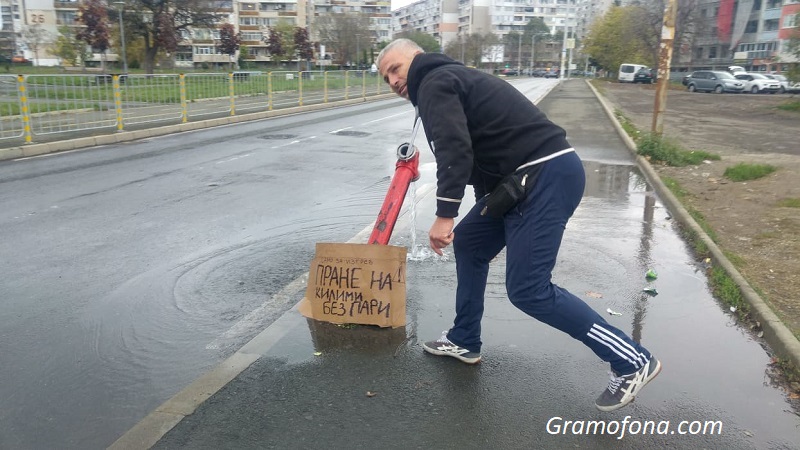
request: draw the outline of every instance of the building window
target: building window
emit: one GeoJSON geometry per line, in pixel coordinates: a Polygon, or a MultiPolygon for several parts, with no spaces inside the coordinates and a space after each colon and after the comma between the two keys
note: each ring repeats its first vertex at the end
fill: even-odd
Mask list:
{"type": "Polygon", "coordinates": [[[244,41],[261,41],[263,36],[262,33],[258,32],[242,32],[241,35],[241,39],[244,41]]]}
{"type": "Polygon", "coordinates": [[[717,47],[715,46],[711,46],[713,47],[709,47],[708,57],[711,59],[712,58],[716,58],[717,56],[717,47]]]}
{"type": "Polygon", "coordinates": [[[752,20],[754,21],[748,21],[744,32],[747,33],[753,33],[757,32],[758,25],[758,21],[756,20],[752,20]]]}
{"type": "Polygon", "coordinates": [[[793,14],[790,14],[783,17],[783,23],[782,28],[795,28],[797,23],[797,15],[793,14]]]}
{"type": "Polygon", "coordinates": [[[205,46],[195,46],[194,49],[194,54],[203,55],[207,55],[214,54],[214,50],[213,47],[205,46]]]}
{"type": "Polygon", "coordinates": [[[775,31],[779,29],[779,20],[781,19],[772,19],[768,20],[764,20],[764,31],[775,31]]]}
{"type": "Polygon", "coordinates": [[[780,8],[782,5],[782,0],[768,0],[767,3],[767,9],[771,9],[780,8]]]}

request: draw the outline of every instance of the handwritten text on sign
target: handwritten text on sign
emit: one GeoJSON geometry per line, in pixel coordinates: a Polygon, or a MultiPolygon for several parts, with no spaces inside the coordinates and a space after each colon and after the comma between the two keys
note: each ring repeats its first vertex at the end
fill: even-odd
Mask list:
{"type": "Polygon", "coordinates": [[[382,293],[390,294],[396,284],[404,282],[401,269],[392,272],[353,266],[368,266],[373,264],[370,259],[354,258],[322,257],[316,265],[314,276],[315,287],[314,300],[322,302],[323,313],[337,316],[376,315],[389,318],[391,313],[391,302],[382,293]]]}
{"type": "Polygon", "coordinates": [[[405,326],[406,300],[406,289],[405,282],[407,249],[403,247],[384,245],[341,243],[317,243],[315,257],[310,264],[308,285],[304,298],[299,307],[301,314],[313,319],[337,323],[367,324],[393,328],[405,326]]]}

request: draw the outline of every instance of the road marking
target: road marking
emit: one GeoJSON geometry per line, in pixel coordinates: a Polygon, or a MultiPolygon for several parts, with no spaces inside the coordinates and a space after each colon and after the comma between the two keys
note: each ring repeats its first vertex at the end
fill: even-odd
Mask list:
{"type": "Polygon", "coordinates": [[[329,132],[329,134],[335,134],[345,130],[352,129],[353,127],[351,126],[349,127],[347,127],[335,130],[329,132]]]}
{"type": "Polygon", "coordinates": [[[318,136],[311,136],[309,137],[300,139],[292,141],[288,143],[271,147],[273,149],[281,148],[286,147],[290,145],[296,144],[308,140],[314,139],[318,136]]]}
{"type": "Polygon", "coordinates": [[[92,149],[96,149],[105,146],[96,146],[92,147],[55,152],[26,157],[18,158],[11,160],[15,162],[22,161],[39,158],[68,154],[82,151],[92,149]]]}
{"type": "Polygon", "coordinates": [[[392,115],[377,119],[369,121],[364,123],[365,125],[385,120],[403,115],[410,113],[414,111],[404,111],[404,112],[392,115]]]}

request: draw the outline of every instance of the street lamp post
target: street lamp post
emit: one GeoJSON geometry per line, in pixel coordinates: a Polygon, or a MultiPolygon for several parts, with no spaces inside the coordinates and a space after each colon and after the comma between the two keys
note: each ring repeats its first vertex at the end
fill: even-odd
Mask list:
{"type": "Polygon", "coordinates": [[[356,33],[357,44],[356,59],[356,70],[360,70],[360,34],[356,33]]]}
{"type": "Polygon", "coordinates": [[[126,75],[128,72],[125,37],[123,20],[122,15],[125,3],[126,2],[120,1],[115,1],[114,4],[117,5],[118,16],[120,28],[120,37],[122,49],[123,67],[123,71],[126,75]]]}
{"type": "Polygon", "coordinates": [[[550,33],[532,33],[531,39],[532,38],[531,56],[529,64],[529,69],[532,76],[533,71],[535,67],[535,37],[538,35],[546,35],[550,33]]]}

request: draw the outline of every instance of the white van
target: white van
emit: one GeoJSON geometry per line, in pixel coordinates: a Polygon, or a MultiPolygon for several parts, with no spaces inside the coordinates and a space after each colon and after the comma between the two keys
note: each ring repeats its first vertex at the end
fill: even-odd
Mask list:
{"type": "Polygon", "coordinates": [[[741,72],[742,73],[746,73],[746,71],[742,66],[738,66],[732,65],[733,66],[728,66],[728,71],[733,74],[735,75],[741,72]]]}
{"type": "Polygon", "coordinates": [[[626,63],[620,65],[618,76],[618,82],[628,82],[632,83],[634,80],[635,74],[641,69],[649,67],[645,65],[634,64],[630,64],[626,63]]]}

